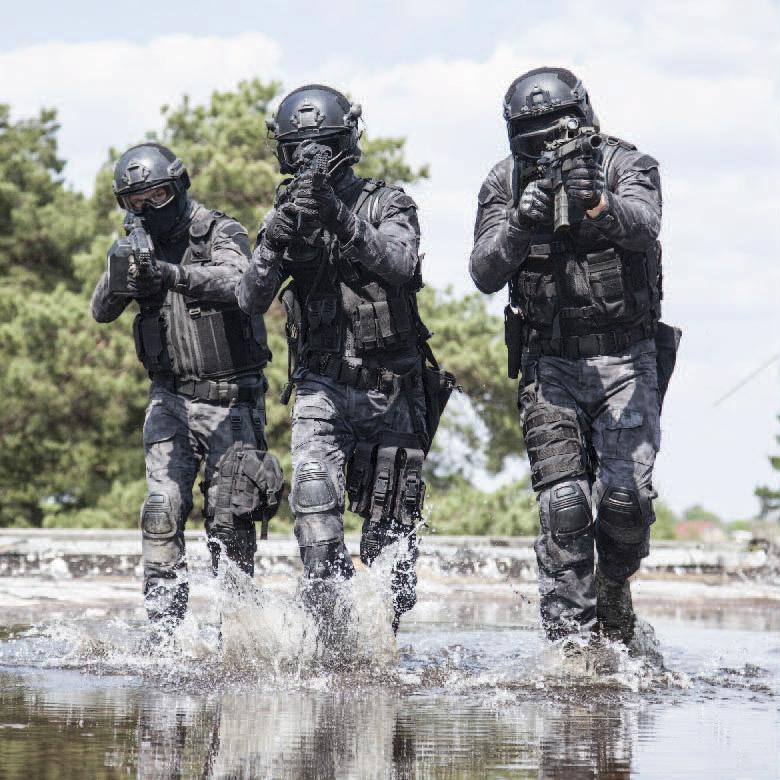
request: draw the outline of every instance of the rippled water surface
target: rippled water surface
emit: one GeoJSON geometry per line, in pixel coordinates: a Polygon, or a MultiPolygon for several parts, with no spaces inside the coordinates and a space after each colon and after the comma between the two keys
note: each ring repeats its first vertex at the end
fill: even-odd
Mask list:
{"type": "Polygon", "coordinates": [[[81,777],[369,778],[374,777],[659,778],[780,778],[780,601],[761,595],[751,598],[731,587],[702,589],[658,583],[637,583],[638,610],[647,621],[631,654],[618,647],[581,645],[551,646],[541,638],[531,588],[469,583],[421,582],[419,605],[404,621],[396,643],[389,628],[389,607],[380,596],[383,573],[362,571],[340,595],[340,606],[351,618],[339,637],[324,645],[308,615],[298,606],[293,579],[196,583],[191,614],[169,641],[151,634],[138,605],[137,584],[115,578],[77,581],[79,589],[94,587],[95,604],[87,609],[53,597],[53,590],[75,586],[71,581],[0,581],[0,592],[36,593],[29,609],[17,609],[0,629],[0,778],[81,777]]]}

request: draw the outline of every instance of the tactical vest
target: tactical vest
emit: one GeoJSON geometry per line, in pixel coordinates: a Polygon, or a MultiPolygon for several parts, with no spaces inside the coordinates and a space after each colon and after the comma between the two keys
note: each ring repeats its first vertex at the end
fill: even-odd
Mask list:
{"type": "MultiPolygon", "coordinates": [[[[142,305],[134,321],[134,335],[137,355],[150,375],[171,375],[178,380],[225,380],[258,373],[267,363],[269,355],[266,344],[266,333],[262,315],[247,317],[239,308],[236,302],[218,303],[168,291],[164,299],[151,305],[142,305]]],[[[211,263],[212,238],[215,228],[226,215],[218,211],[209,211],[195,216],[189,228],[189,243],[181,261],[181,266],[211,263]]]]}
{"type": "MultiPolygon", "coordinates": [[[[287,334],[292,373],[296,365],[303,365],[321,373],[329,363],[333,378],[353,384],[351,376],[342,376],[331,369],[342,358],[348,358],[353,367],[374,358],[402,357],[416,352],[419,338],[426,339],[430,336],[417,314],[416,294],[422,286],[419,262],[414,277],[406,284],[395,288],[363,267],[341,256],[338,242],[326,236],[320,250],[310,261],[285,261],[285,270],[292,275],[292,280],[279,296],[287,312],[287,334]]],[[[380,199],[385,183],[368,179],[351,207],[352,211],[377,228],[380,223],[381,206],[380,199]]]]}
{"type": "MultiPolygon", "coordinates": [[[[580,244],[576,227],[570,238],[560,239],[550,234],[535,233],[525,260],[509,283],[510,305],[522,313],[522,348],[534,354],[550,354],[573,358],[588,357],[622,351],[643,338],[653,337],[660,314],[661,288],[661,245],[657,241],[646,251],[638,252],[612,246],[586,251],[580,244]]],[[[619,139],[608,137],[603,163],[607,187],[613,191],[616,184],[612,161],[618,146],[632,150],[637,147],[619,139]]]]}

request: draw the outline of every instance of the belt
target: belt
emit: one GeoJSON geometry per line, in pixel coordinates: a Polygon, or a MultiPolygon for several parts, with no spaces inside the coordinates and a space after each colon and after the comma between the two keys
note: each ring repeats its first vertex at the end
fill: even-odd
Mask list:
{"type": "Polygon", "coordinates": [[[360,365],[353,365],[333,355],[317,353],[312,353],[302,360],[302,365],[311,371],[340,383],[362,390],[376,390],[389,394],[405,383],[412,382],[419,373],[417,368],[405,374],[398,374],[381,367],[368,367],[360,365]]]}
{"type": "Polygon", "coordinates": [[[605,332],[578,336],[548,337],[536,330],[528,327],[524,339],[524,348],[532,358],[545,355],[559,356],[571,359],[588,358],[613,354],[624,351],[640,341],[654,337],[656,329],[656,322],[645,322],[636,325],[605,332]]]}
{"type": "Polygon", "coordinates": [[[262,389],[262,385],[249,386],[232,383],[203,380],[197,380],[181,381],[174,378],[171,382],[166,383],[173,392],[191,399],[223,405],[228,405],[234,402],[249,402],[254,403],[258,398],[262,389]]]}

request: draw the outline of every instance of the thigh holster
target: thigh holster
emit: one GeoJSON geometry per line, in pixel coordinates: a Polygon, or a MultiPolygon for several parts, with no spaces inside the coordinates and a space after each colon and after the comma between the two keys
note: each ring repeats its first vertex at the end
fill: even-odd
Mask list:
{"type": "Polygon", "coordinates": [[[216,482],[215,501],[206,510],[207,516],[214,518],[213,527],[215,531],[234,528],[237,521],[246,523],[259,520],[263,522],[261,537],[265,538],[267,521],[276,514],[284,487],[283,475],[278,461],[273,455],[246,444],[236,444],[227,451],[218,465],[214,478],[216,482]]]}

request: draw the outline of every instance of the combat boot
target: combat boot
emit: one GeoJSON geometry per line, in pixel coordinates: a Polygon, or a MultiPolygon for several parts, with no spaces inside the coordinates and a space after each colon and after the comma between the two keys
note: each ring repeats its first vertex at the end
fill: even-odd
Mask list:
{"type": "Polygon", "coordinates": [[[607,639],[628,644],[634,636],[635,614],[633,608],[629,580],[620,583],[608,578],[597,566],[596,575],[597,602],[596,604],[597,630],[600,635],[607,639]]]}

